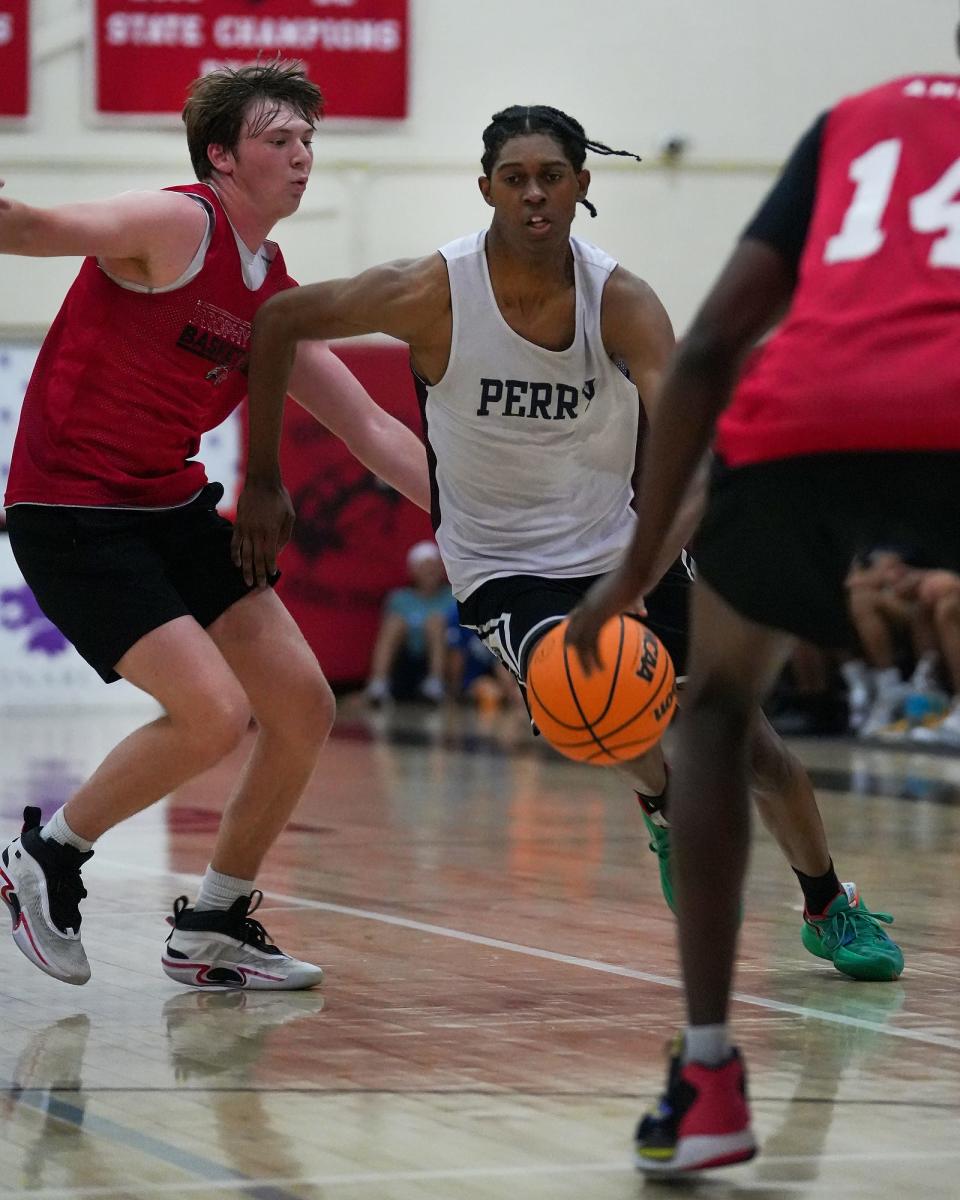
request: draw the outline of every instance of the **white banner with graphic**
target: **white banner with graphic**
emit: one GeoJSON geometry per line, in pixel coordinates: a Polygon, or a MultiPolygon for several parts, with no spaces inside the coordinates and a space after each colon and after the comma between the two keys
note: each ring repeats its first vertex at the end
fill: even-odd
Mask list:
{"type": "MultiPolygon", "coordinates": [[[[107,686],[43,614],[18,570],[6,533],[0,532],[0,709],[51,707],[92,708],[125,708],[142,705],[155,710],[156,701],[122,680],[107,686]]],[[[5,485],[22,400],[39,348],[36,344],[0,344],[0,496],[5,485]]],[[[224,483],[228,505],[235,499],[241,449],[241,425],[236,412],[225,423],[203,437],[200,454],[210,479],[224,483]]]]}

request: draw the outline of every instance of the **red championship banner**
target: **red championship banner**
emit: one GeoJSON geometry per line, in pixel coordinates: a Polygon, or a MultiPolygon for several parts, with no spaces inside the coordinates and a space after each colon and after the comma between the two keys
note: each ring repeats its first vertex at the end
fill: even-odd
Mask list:
{"type": "Polygon", "coordinates": [[[96,0],[94,5],[95,111],[103,117],[133,117],[141,120],[180,115],[189,83],[199,76],[223,67],[236,68],[257,60],[257,56],[301,59],[324,93],[328,118],[397,119],[407,116],[408,0],[96,0]]]}
{"type": "Polygon", "coordinates": [[[0,0],[0,121],[25,118],[28,112],[29,102],[29,0],[0,0]]]}

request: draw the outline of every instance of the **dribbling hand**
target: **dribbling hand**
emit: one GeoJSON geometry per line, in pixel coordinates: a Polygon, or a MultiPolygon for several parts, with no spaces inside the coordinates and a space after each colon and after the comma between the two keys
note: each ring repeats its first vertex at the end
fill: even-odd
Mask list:
{"type": "Polygon", "coordinates": [[[596,582],[570,615],[565,641],[576,653],[587,676],[602,666],[597,648],[600,631],[609,619],[620,612],[632,611],[645,616],[645,609],[641,601],[638,605],[636,583],[620,568],[596,582]]]}
{"type": "Polygon", "coordinates": [[[248,479],[238,500],[235,524],[231,546],[233,561],[242,570],[246,584],[263,589],[277,572],[277,556],[289,540],[292,532],[295,516],[289,494],[282,483],[264,483],[248,479]]]}

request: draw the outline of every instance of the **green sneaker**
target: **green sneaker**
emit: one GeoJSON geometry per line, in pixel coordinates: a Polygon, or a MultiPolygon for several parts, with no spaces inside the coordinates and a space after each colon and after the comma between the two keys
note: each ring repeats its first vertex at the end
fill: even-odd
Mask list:
{"type": "Polygon", "coordinates": [[[801,937],[804,947],[813,955],[832,962],[838,970],[856,980],[871,981],[890,981],[898,979],[905,967],[902,951],[880,925],[894,923],[891,914],[870,911],[862,899],[855,883],[844,883],[842,893],[836,897],[822,916],[814,917],[805,911],[801,937]]]}
{"type": "Polygon", "coordinates": [[[670,833],[669,829],[656,823],[647,813],[641,803],[641,812],[645,826],[651,839],[649,849],[657,855],[659,868],[661,889],[665,900],[671,911],[675,913],[674,900],[670,866],[670,833]]]}

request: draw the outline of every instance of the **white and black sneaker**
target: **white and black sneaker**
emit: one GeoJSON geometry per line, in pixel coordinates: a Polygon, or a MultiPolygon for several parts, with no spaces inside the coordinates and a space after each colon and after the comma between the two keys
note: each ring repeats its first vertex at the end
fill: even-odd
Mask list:
{"type": "Polygon", "coordinates": [[[41,837],[40,808],[25,807],[23,830],[0,852],[0,897],[11,913],[13,941],[24,955],[44,972],[61,981],[76,985],[86,984],[90,977],[90,967],[80,939],[79,902],[88,895],[81,880],[81,867],[92,857],[93,851],[84,852],[41,837]]]}
{"type": "Polygon", "coordinates": [[[322,983],[322,968],[290,957],[273,943],[262,924],[251,916],[263,899],[262,891],[254,890],[251,895],[239,897],[228,910],[195,910],[183,895],[174,902],[173,917],[167,919],[174,927],[167,941],[161,964],[166,974],[180,983],[201,988],[215,987],[257,990],[296,990],[310,988],[322,983]]]}

